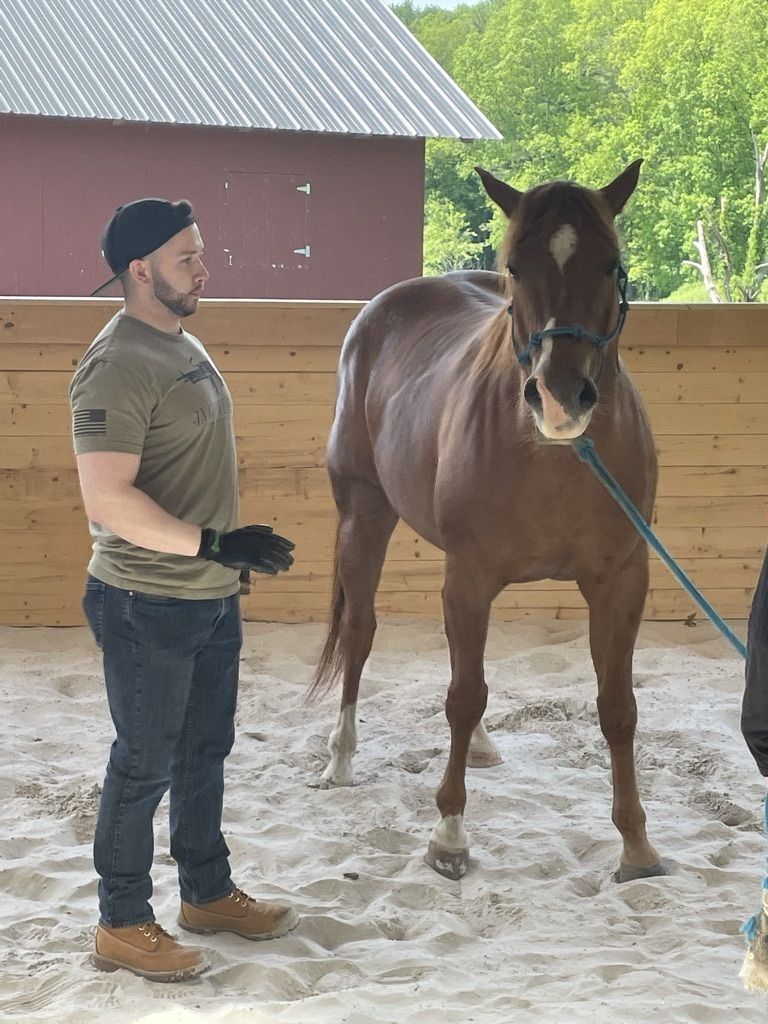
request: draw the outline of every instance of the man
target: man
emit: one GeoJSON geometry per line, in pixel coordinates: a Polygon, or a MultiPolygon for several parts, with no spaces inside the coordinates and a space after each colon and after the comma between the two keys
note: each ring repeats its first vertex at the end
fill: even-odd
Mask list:
{"type": "Polygon", "coordinates": [[[222,835],[223,763],[233,744],[241,628],[238,592],[241,569],[276,574],[291,567],[293,544],[262,525],[238,529],[237,475],[230,392],[200,342],[181,328],[181,319],[194,313],[209,275],[203,263],[203,243],[190,204],[151,198],[120,206],[107,226],[102,253],[124,288],[125,305],[90,345],[72,380],[73,436],[82,493],[94,541],[83,606],[102,654],[107,695],[116,734],[107,766],[94,843],[94,862],[99,878],[100,917],[92,960],[103,971],[122,967],[152,980],[182,980],[198,974],[209,965],[202,951],[179,944],[155,921],[150,902],[154,812],[165,791],[170,789],[170,850],[178,865],[181,900],[178,925],[196,933],[231,932],[252,940],[282,936],[299,922],[290,906],[256,902],[230,880],[229,851],[222,835]]]}

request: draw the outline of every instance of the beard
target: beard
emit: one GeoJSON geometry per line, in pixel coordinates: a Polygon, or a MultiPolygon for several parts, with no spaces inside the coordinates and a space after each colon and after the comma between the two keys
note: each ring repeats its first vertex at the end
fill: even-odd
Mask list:
{"type": "Polygon", "coordinates": [[[198,307],[199,295],[177,292],[157,269],[152,268],[151,273],[154,297],[160,302],[171,312],[175,315],[182,318],[195,313],[198,307]]]}

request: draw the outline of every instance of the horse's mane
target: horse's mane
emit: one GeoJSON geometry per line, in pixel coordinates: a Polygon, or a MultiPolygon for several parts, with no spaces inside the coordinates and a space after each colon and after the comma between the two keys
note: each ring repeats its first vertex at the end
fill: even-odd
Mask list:
{"type": "Polygon", "coordinates": [[[568,181],[555,181],[533,188],[523,196],[516,211],[511,218],[496,258],[497,272],[503,277],[506,306],[494,317],[481,341],[477,355],[472,367],[472,377],[479,378],[503,376],[515,362],[512,346],[512,319],[508,310],[514,298],[514,282],[508,271],[508,262],[513,248],[534,233],[549,237],[564,223],[571,223],[583,238],[593,238],[594,244],[618,249],[618,238],[611,214],[606,203],[598,193],[568,181]]]}

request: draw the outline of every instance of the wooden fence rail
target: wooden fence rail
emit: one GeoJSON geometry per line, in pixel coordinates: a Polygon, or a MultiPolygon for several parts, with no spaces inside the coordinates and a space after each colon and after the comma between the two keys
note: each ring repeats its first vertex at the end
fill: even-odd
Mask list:
{"type": "MultiPolygon", "coordinates": [[[[768,306],[635,304],[622,337],[622,352],[645,398],[662,464],[653,524],[662,540],[724,617],[746,616],[768,533],[768,306]]],[[[323,620],[328,609],[335,513],[323,464],[325,444],[333,413],[336,368],[341,339],[361,304],[348,302],[207,300],[191,323],[230,385],[235,401],[243,521],[268,521],[297,542],[296,566],[281,580],[257,578],[243,609],[246,618],[285,621],[323,620]]],[[[80,601],[90,542],[80,499],[70,437],[68,386],[75,365],[90,341],[119,306],[117,300],[0,298],[0,493],[4,552],[0,575],[0,624],[81,625],[80,601]]],[[[378,598],[380,613],[439,616],[442,554],[401,524],[392,539],[378,598]]],[[[499,618],[547,615],[568,618],[585,616],[585,607],[575,585],[546,582],[509,587],[494,605],[499,618]]],[[[698,609],[666,570],[652,557],[651,589],[645,611],[649,619],[685,619],[698,609]]]]}

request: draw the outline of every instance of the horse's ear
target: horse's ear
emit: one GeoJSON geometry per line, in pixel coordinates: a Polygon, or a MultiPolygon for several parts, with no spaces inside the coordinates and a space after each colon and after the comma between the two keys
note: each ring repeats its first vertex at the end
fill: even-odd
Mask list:
{"type": "Polygon", "coordinates": [[[520,200],[522,193],[505,183],[499,180],[482,168],[476,165],[475,170],[481,178],[484,188],[489,196],[502,210],[508,218],[512,216],[520,200]]]}
{"type": "Polygon", "coordinates": [[[642,158],[632,163],[616,178],[608,185],[600,190],[601,194],[606,198],[615,216],[621,213],[637,185],[642,158]]]}

